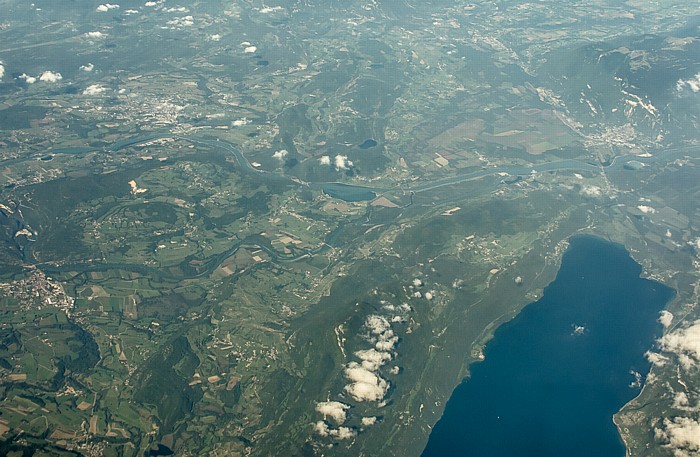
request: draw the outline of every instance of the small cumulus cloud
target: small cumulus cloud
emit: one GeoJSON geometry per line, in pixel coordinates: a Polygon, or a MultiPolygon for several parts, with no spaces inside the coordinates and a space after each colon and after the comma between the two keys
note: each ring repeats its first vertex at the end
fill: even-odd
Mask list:
{"type": "Polygon", "coordinates": [[[378,335],[384,333],[390,329],[390,324],[386,318],[382,316],[376,315],[371,315],[367,317],[365,323],[366,327],[370,330],[371,333],[378,335]]]}
{"type": "Polygon", "coordinates": [[[667,328],[671,326],[674,317],[672,313],[666,310],[662,310],[659,317],[658,321],[662,324],[664,328],[667,328]]]}
{"type": "Polygon", "coordinates": [[[663,428],[655,428],[655,436],[664,443],[664,447],[672,449],[675,457],[688,457],[700,455],[700,421],[687,417],[676,417],[672,419],[664,419],[663,428]]]}
{"type": "Polygon", "coordinates": [[[393,350],[399,339],[398,338],[391,329],[390,323],[384,316],[374,315],[370,315],[366,320],[365,325],[370,333],[370,342],[374,343],[375,350],[385,353],[393,350]]]}
{"type": "Polygon", "coordinates": [[[346,392],[352,396],[355,400],[360,402],[365,401],[381,401],[384,397],[388,390],[388,383],[377,374],[363,367],[356,363],[352,362],[348,366],[345,371],[345,376],[351,383],[345,386],[346,392]]]}
{"type": "Polygon", "coordinates": [[[210,41],[212,41],[217,42],[221,40],[221,35],[219,34],[214,34],[209,37],[210,41]]]}
{"type": "Polygon", "coordinates": [[[674,396],[673,408],[687,410],[692,408],[689,408],[690,404],[689,398],[685,392],[677,392],[674,396]]]}
{"type": "Polygon", "coordinates": [[[283,7],[279,6],[275,6],[273,7],[264,7],[259,10],[260,13],[264,14],[268,14],[276,12],[283,11],[284,9],[283,7]]]}
{"type": "Polygon", "coordinates": [[[393,350],[395,345],[398,341],[398,337],[393,336],[378,340],[375,344],[375,348],[380,351],[388,351],[393,350]]]}
{"type": "Polygon", "coordinates": [[[91,63],[88,63],[88,64],[80,66],[80,70],[82,71],[89,72],[93,71],[94,67],[95,66],[91,63]]]}
{"type": "Polygon", "coordinates": [[[661,348],[665,351],[676,354],[681,364],[685,369],[689,369],[695,366],[700,359],[700,320],[697,320],[688,327],[676,330],[664,336],[659,340],[661,348]]]}
{"type": "Polygon", "coordinates": [[[24,73],[20,75],[19,78],[20,79],[24,80],[27,84],[34,84],[37,80],[37,78],[26,74],[27,73],[24,73]]]}
{"type": "Polygon", "coordinates": [[[361,420],[361,424],[366,427],[369,426],[373,425],[377,422],[377,418],[373,416],[369,416],[371,417],[363,417],[361,420]]]}
{"type": "Polygon", "coordinates": [[[348,156],[337,154],[334,159],[335,168],[338,170],[343,170],[351,168],[353,165],[352,161],[348,160],[348,156]]]}
{"type": "Polygon", "coordinates": [[[649,361],[649,362],[656,366],[663,366],[668,362],[668,358],[658,353],[648,351],[644,354],[649,361]]]}
{"type": "Polygon", "coordinates": [[[326,422],[322,421],[318,421],[314,426],[315,432],[321,436],[326,437],[331,437],[335,438],[339,440],[343,440],[352,439],[355,435],[354,430],[348,427],[340,427],[336,429],[330,428],[326,422]]]}
{"type": "Polygon", "coordinates": [[[188,27],[194,25],[194,20],[192,15],[188,15],[183,17],[177,18],[166,22],[167,25],[171,26],[171,28],[175,28],[188,27]]]}
{"type": "Polygon", "coordinates": [[[700,73],[697,73],[695,76],[686,80],[680,79],[676,82],[676,91],[680,93],[688,89],[694,93],[700,92],[700,73]]]}
{"type": "Polygon", "coordinates": [[[4,76],[5,72],[5,68],[2,62],[0,60],[0,78],[1,80],[4,76]]]}
{"type": "Polygon", "coordinates": [[[700,250],[700,237],[698,237],[693,240],[688,242],[689,245],[699,250],[700,250]]]}
{"type": "Polygon", "coordinates": [[[332,430],[330,431],[331,435],[332,436],[340,440],[347,440],[352,439],[355,435],[355,431],[348,427],[340,427],[336,430],[332,430]]]}
{"type": "Polygon", "coordinates": [[[638,205],[637,207],[642,213],[647,214],[653,214],[657,211],[654,208],[646,205],[638,205]]]}
{"type": "Polygon", "coordinates": [[[43,82],[55,83],[63,79],[62,75],[60,73],[56,72],[48,71],[43,71],[39,77],[39,80],[43,82]]]}
{"type": "Polygon", "coordinates": [[[391,353],[376,350],[375,348],[371,348],[373,349],[363,350],[355,352],[355,355],[362,361],[361,364],[362,367],[371,371],[376,371],[382,366],[392,359],[391,353]]]}
{"type": "Polygon", "coordinates": [[[314,425],[314,429],[316,433],[322,436],[329,436],[329,430],[330,432],[328,425],[323,421],[319,421],[314,425]]]}
{"type": "Polygon", "coordinates": [[[288,155],[288,151],[283,149],[273,153],[273,158],[283,161],[286,157],[288,155]]]}
{"type": "Polygon", "coordinates": [[[92,31],[84,34],[85,37],[94,39],[98,39],[106,37],[106,34],[103,33],[99,31],[92,31]]]}
{"type": "Polygon", "coordinates": [[[107,91],[107,88],[104,87],[99,84],[94,84],[89,86],[83,91],[83,95],[88,95],[93,96],[101,94],[107,91]]]}
{"type": "Polygon", "coordinates": [[[337,424],[342,425],[346,421],[347,417],[347,411],[351,406],[335,401],[327,401],[325,402],[320,402],[316,404],[316,411],[324,415],[324,417],[329,417],[334,420],[337,424]]]}
{"type": "Polygon", "coordinates": [[[257,51],[257,47],[255,46],[246,46],[244,49],[243,53],[254,53],[257,51]]]}
{"type": "Polygon", "coordinates": [[[120,6],[117,4],[111,4],[108,3],[104,4],[100,4],[96,9],[97,12],[106,12],[114,9],[118,9],[120,6]]]}
{"type": "Polygon", "coordinates": [[[331,160],[329,156],[325,155],[319,159],[320,164],[325,165],[329,165],[331,164],[331,160]]]}

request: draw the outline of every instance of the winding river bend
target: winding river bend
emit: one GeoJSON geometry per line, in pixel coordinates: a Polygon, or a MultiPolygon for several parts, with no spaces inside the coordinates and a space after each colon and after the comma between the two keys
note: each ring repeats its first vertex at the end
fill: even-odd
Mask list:
{"type": "Polygon", "coordinates": [[[682,152],[697,150],[700,146],[692,145],[667,148],[648,156],[628,155],[618,156],[609,164],[596,164],[574,159],[567,159],[535,164],[529,167],[515,166],[493,167],[412,185],[391,187],[368,186],[336,182],[318,182],[308,183],[281,174],[255,169],[236,146],[216,138],[196,136],[180,136],[163,132],[121,141],[105,148],[81,148],[57,149],[49,152],[60,154],[76,154],[98,150],[108,153],[141,143],[157,139],[174,138],[208,146],[233,155],[243,172],[255,174],[258,178],[279,183],[294,183],[301,186],[305,185],[322,190],[335,198],[350,201],[368,201],[383,193],[399,190],[418,193],[438,188],[498,175],[520,176],[544,172],[568,171],[600,173],[610,171],[618,171],[631,161],[639,162],[644,164],[664,161],[672,156],[682,152]]]}
{"type": "MultiPolygon", "coordinates": [[[[377,195],[393,191],[401,191],[409,193],[413,202],[413,194],[493,176],[522,176],[534,173],[564,171],[599,173],[621,170],[628,162],[633,161],[644,163],[662,162],[681,152],[695,150],[699,147],[694,145],[666,149],[650,156],[642,157],[634,155],[616,157],[612,163],[605,165],[570,159],[535,164],[530,167],[514,166],[491,167],[421,183],[390,187],[368,186],[336,182],[304,182],[296,178],[281,174],[257,169],[252,165],[235,145],[213,137],[197,136],[180,136],[165,132],[158,132],[144,136],[123,140],[101,148],[80,147],[70,148],[59,148],[49,151],[52,154],[81,154],[93,151],[109,154],[128,147],[154,140],[172,138],[189,142],[195,145],[203,145],[233,156],[242,172],[269,183],[318,189],[334,198],[352,202],[373,200],[377,195]]],[[[270,248],[264,240],[255,237],[238,241],[223,253],[210,260],[196,276],[201,276],[214,270],[219,263],[242,247],[254,247],[264,250],[276,262],[293,262],[324,251],[332,244],[338,233],[331,233],[322,245],[313,249],[284,256],[270,248]]],[[[96,271],[114,268],[123,268],[135,270],[148,269],[148,274],[168,274],[158,270],[139,265],[104,264],[90,264],[57,266],[46,264],[38,265],[47,271],[96,271]]],[[[26,259],[32,243],[28,241],[22,248],[22,254],[26,259]]],[[[33,158],[12,159],[12,163],[22,162],[33,158]]],[[[22,220],[17,219],[14,224],[24,227],[22,220]]]]}

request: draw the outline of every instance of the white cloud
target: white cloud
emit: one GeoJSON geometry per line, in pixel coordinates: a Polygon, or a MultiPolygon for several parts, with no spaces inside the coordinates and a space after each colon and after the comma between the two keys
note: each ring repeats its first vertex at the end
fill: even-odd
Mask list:
{"type": "Polygon", "coordinates": [[[361,402],[365,401],[372,402],[376,402],[381,401],[384,397],[386,389],[381,386],[358,382],[350,384],[345,387],[346,392],[352,396],[356,401],[361,402]]]}
{"type": "Polygon", "coordinates": [[[56,72],[49,71],[45,71],[40,75],[39,79],[40,81],[52,83],[57,82],[63,79],[62,75],[60,73],[56,72]]]}
{"type": "Polygon", "coordinates": [[[660,340],[661,347],[664,351],[675,353],[678,357],[680,362],[686,370],[695,366],[700,359],[700,320],[697,320],[686,328],[676,330],[664,336],[660,340]]]}
{"type": "Polygon", "coordinates": [[[331,430],[330,433],[331,435],[340,440],[345,440],[352,439],[355,435],[355,433],[351,428],[347,427],[340,427],[336,430],[331,430]]]}
{"type": "Polygon", "coordinates": [[[188,27],[193,25],[194,23],[193,16],[189,15],[180,18],[176,18],[167,22],[166,24],[172,26],[173,28],[180,27],[188,27]]]}
{"type": "Polygon", "coordinates": [[[392,336],[387,338],[378,340],[375,344],[375,348],[380,351],[384,352],[393,350],[395,345],[398,341],[398,337],[392,336]]]}
{"type": "Polygon", "coordinates": [[[320,164],[325,165],[330,165],[331,163],[330,157],[326,155],[323,155],[319,160],[320,164]]]}
{"type": "Polygon", "coordinates": [[[353,162],[349,161],[347,156],[341,155],[339,154],[334,157],[334,162],[336,169],[341,170],[347,169],[353,167],[353,162]]]}
{"type": "Polygon", "coordinates": [[[658,321],[662,324],[664,328],[667,328],[671,326],[674,317],[672,313],[666,310],[662,310],[659,317],[658,321]]]}
{"type": "Polygon", "coordinates": [[[0,79],[2,79],[3,78],[5,73],[5,68],[1,61],[0,64],[0,79]]]}
{"type": "Polygon", "coordinates": [[[345,377],[352,382],[345,386],[345,390],[357,401],[379,401],[383,399],[389,387],[387,382],[378,375],[358,365],[357,363],[351,362],[345,370],[345,377]]]}
{"type": "Polygon", "coordinates": [[[676,90],[681,93],[686,87],[690,89],[694,94],[700,92],[700,72],[693,77],[687,80],[679,79],[676,84],[676,90]]]}
{"type": "Polygon", "coordinates": [[[282,11],[284,8],[280,6],[277,6],[273,7],[264,7],[258,11],[263,14],[267,14],[275,12],[282,11]]]}
{"type": "Polygon", "coordinates": [[[275,158],[279,160],[284,160],[287,155],[288,155],[288,151],[283,149],[273,153],[273,158],[275,158]]]}
{"type": "Polygon", "coordinates": [[[254,53],[257,51],[257,47],[255,46],[249,46],[245,47],[243,52],[246,53],[254,53]]]}
{"type": "Polygon", "coordinates": [[[249,124],[251,122],[246,118],[241,118],[243,119],[238,119],[233,121],[232,124],[234,126],[241,126],[249,124]]]}
{"type": "Polygon", "coordinates": [[[674,397],[673,407],[677,409],[687,409],[689,405],[689,400],[687,394],[684,392],[677,392],[674,397]]]}
{"type": "Polygon", "coordinates": [[[324,415],[324,417],[329,417],[333,419],[337,424],[342,425],[346,421],[347,417],[347,411],[351,406],[335,401],[328,401],[326,402],[321,402],[317,403],[316,407],[316,411],[324,415]]]}
{"type": "Polygon", "coordinates": [[[668,419],[664,419],[663,429],[655,429],[655,434],[657,438],[665,442],[664,447],[671,448],[674,452],[674,456],[679,457],[684,457],[697,456],[700,451],[700,422],[691,418],[685,417],[677,417],[672,420],[668,419]]]}
{"type": "Polygon", "coordinates": [[[660,354],[654,352],[648,351],[644,354],[649,361],[649,362],[656,366],[663,366],[668,362],[668,358],[660,354]]]}
{"type": "Polygon", "coordinates": [[[353,438],[355,436],[355,432],[351,428],[347,427],[340,427],[336,429],[331,428],[323,421],[318,421],[314,426],[315,432],[321,436],[326,437],[330,436],[340,440],[344,440],[353,438]]]}
{"type": "Polygon", "coordinates": [[[413,286],[416,287],[421,287],[422,285],[422,281],[418,278],[414,278],[412,282],[413,286]]]}
{"type": "Polygon", "coordinates": [[[117,4],[113,4],[105,3],[107,4],[102,4],[97,7],[96,10],[98,12],[106,12],[114,9],[118,9],[120,6],[117,4]]]}
{"type": "Polygon", "coordinates": [[[314,425],[314,429],[316,433],[324,437],[329,436],[330,432],[330,430],[327,424],[323,421],[319,421],[314,425]]]}
{"type": "Polygon", "coordinates": [[[371,315],[366,318],[365,324],[372,334],[378,335],[383,333],[391,329],[390,324],[386,318],[382,316],[376,315],[371,315]]]}
{"type": "Polygon", "coordinates": [[[80,66],[80,70],[82,71],[89,72],[93,71],[94,67],[95,66],[91,63],[88,63],[88,64],[80,66]]]}
{"type": "Polygon", "coordinates": [[[373,425],[377,422],[377,418],[373,416],[369,416],[371,417],[363,417],[361,420],[361,424],[364,426],[369,426],[373,425]]]}
{"type": "Polygon", "coordinates": [[[157,6],[158,3],[154,1],[147,1],[144,5],[144,6],[151,7],[157,6]]]}
{"type": "Polygon", "coordinates": [[[425,295],[426,300],[432,300],[433,298],[433,294],[430,290],[429,292],[426,292],[425,295]]]}
{"type": "Polygon", "coordinates": [[[371,349],[358,351],[354,354],[362,361],[362,367],[368,370],[372,371],[376,371],[382,366],[392,359],[392,355],[387,352],[378,351],[373,348],[371,349]]]}
{"type": "Polygon", "coordinates": [[[92,96],[101,94],[107,91],[108,89],[104,87],[99,84],[94,84],[89,86],[83,91],[83,95],[90,95],[92,96]]]}
{"type": "Polygon", "coordinates": [[[97,39],[102,38],[106,36],[107,35],[99,31],[93,31],[85,33],[85,36],[88,38],[92,38],[97,39]]]}
{"type": "Polygon", "coordinates": [[[23,79],[27,84],[34,84],[37,80],[37,78],[26,74],[27,73],[23,73],[23,74],[19,76],[19,79],[23,79]]]}
{"type": "Polygon", "coordinates": [[[366,318],[365,325],[373,336],[369,339],[374,344],[377,351],[383,352],[387,352],[392,350],[398,341],[398,338],[391,329],[390,323],[385,317],[377,315],[371,315],[366,318]]]}
{"type": "Polygon", "coordinates": [[[645,205],[638,205],[637,208],[642,212],[646,214],[652,214],[656,212],[656,210],[652,207],[645,205]]]}
{"type": "Polygon", "coordinates": [[[185,7],[169,7],[171,8],[166,8],[162,10],[167,13],[174,12],[186,13],[190,11],[185,7]]]}
{"type": "Polygon", "coordinates": [[[213,41],[217,42],[220,41],[221,37],[221,35],[219,34],[214,34],[210,36],[210,40],[213,41]]]}

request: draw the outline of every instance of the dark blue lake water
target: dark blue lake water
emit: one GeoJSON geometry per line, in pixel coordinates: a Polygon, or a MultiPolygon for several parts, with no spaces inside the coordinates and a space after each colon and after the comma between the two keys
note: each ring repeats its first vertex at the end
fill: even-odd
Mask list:
{"type": "Polygon", "coordinates": [[[359,186],[355,186],[339,183],[323,183],[321,186],[323,192],[334,198],[338,198],[348,202],[353,202],[368,201],[373,199],[377,196],[374,192],[366,188],[359,186]]]}
{"type": "Polygon", "coordinates": [[[650,367],[644,356],[662,330],[657,320],[658,313],[674,295],[673,290],[657,282],[640,278],[641,268],[621,247],[593,237],[574,237],[565,253],[556,279],[545,290],[541,299],[527,306],[516,318],[500,327],[485,349],[485,361],[472,367],[471,376],[456,388],[447,404],[444,414],[431,433],[424,457],[453,456],[624,457],[625,449],[612,420],[613,414],[639,393],[639,386],[629,386],[636,380],[631,371],[646,374],[650,367]]]}

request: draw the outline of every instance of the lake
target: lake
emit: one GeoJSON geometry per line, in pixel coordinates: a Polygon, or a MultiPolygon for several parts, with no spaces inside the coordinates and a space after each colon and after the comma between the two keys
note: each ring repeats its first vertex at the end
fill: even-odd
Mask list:
{"type": "Polygon", "coordinates": [[[423,453],[423,457],[452,456],[514,456],[625,457],[625,449],[612,420],[612,415],[640,392],[640,385],[651,366],[643,356],[663,330],[657,320],[659,312],[674,295],[673,290],[657,282],[640,278],[641,268],[622,247],[594,237],[580,236],[571,239],[555,281],[546,288],[541,299],[526,306],[520,314],[497,330],[485,350],[485,361],[471,366],[471,375],[456,388],[447,404],[443,416],[434,428],[423,453]]]}
{"type": "Polygon", "coordinates": [[[340,199],[349,202],[356,202],[373,200],[377,195],[370,189],[360,186],[356,186],[339,183],[321,183],[320,185],[323,192],[331,197],[340,199]]]}

